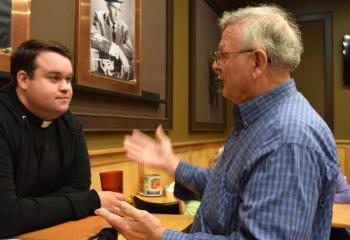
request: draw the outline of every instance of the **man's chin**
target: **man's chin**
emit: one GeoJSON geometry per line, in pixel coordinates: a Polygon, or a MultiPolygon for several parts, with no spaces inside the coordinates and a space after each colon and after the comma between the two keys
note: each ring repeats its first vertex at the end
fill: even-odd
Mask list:
{"type": "Polygon", "coordinates": [[[56,112],[59,116],[63,114],[69,110],[69,106],[62,106],[58,108],[56,112]]]}

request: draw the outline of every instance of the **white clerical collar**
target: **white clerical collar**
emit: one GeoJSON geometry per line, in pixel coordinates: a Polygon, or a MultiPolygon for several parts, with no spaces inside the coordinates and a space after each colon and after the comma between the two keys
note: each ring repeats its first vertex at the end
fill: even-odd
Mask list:
{"type": "Polygon", "coordinates": [[[43,121],[41,125],[41,128],[45,128],[49,127],[52,122],[53,121],[43,121]]]}

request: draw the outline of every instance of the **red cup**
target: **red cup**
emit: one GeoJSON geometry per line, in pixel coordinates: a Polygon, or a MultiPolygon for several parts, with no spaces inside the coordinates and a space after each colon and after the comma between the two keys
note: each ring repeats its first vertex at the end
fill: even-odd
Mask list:
{"type": "Polygon", "coordinates": [[[103,191],[110,191],[123,193],[123,171],[107,171],[105,172],[100,172],[101,187],[103,191]]]}

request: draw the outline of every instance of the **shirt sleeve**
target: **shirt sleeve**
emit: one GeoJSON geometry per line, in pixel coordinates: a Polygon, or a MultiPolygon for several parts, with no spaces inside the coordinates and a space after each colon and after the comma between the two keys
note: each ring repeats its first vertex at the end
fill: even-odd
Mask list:
{"type": "Polygon", "coordinates": [[[122,32],[122,33],[125,39],[121,45],[120,46],[126,57],[130,60],[132,60],[134,55],[133,45],[128,30],[126,30],[122,32]]]}
{"type": "Polygon", "coordinates": [[[350,203],[350,188],[348,184],[345,179],[344,175],[339,171],[337,179],[336,188],[336,192],[334,202],[339,203],[350,203]]]}
{"type": "Polygon", "coordinates": [[[95,190],[91,190],[89,191],[91,183],[91,173],[90,162],[86,145],[80,123],[78,131],[76,129],[75,141],[74,166],[70,168],[70,170],[67,176],[65,176],[65,181],[61,188],[55,192],[44,196],[46,197],[65,196],[69,200],[73,208],[74,212],[74,218],[79,219],[93,214],[93,210],[94,210],[100,207],[100,201],[98,196],[95,190]]]}
{"type": "Polygon", "coordinates": [[[208,180],[208,178],[211,172],[211,169],[202,169],[188,164],[181,160],[175,172],[175,184],[174,195],[179,198],[183,200],[193,200],[201,198],[208,180]]]}
{"type": "MultiPolygon", "coordinates": [[[[180,240],[199,239],[203,240],[210,239],[271,239],[310,239],[311,235],[310,231],[317,207],[331,208],[334,190],[334,177],[328,174],[324,163],[325,159],[316,152],[300,146],[290,145],[284,145],[278,149],[267,152],[261,155],[256,159],[252,163],[242,174],[241,180],[242,187],[240,196],[242,199],[239,208],[239,219],[238,230],[231,233],[230,236],[221,236],[214,233],[185,233],[166,230],[163,235],[162,240],[173,239],[180,240]],[[322,181],[326,178],[329,185],[322,181]]],[[[331,212],[326,216],[324,216],[324,222],[320,228],[330,226],[331,212]]]]}
{"type": "Polygon", "coordinates": [[[172,230],[166,229],[161,239],[162,240],[224,240],[237,239],[241,239],[243,238],[239,238],[236,233],[233,233],[233,235],[229,237],[220,235],[216,235],[205,233],[199,233],[201,232],[193,233],[189,233],[177,232],[172,230]]]}
{"type": "Polygon", "coordinates": [[[112,43],[102,34],[104,31],[103,23],[104,19],[103,15],[105,14],[104,12],[100,11],[96,11],[93,15],[93,19],[91,27],[91,34],[90,32],[91,40],[91,47],[105,54],[109,54],[109,51],[112,43]]]}

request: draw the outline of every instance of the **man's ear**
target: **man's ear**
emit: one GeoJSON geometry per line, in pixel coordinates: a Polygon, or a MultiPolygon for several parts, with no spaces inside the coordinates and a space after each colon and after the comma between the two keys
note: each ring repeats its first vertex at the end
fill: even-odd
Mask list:
{"type": "Polygon", "coordinates": [[[24,90],[28,89],[27,88],[28,82],[30,80],[28,75],[24,70],[20,70],[19,72],[18,70],[17,76],[16,74],[18,87],[24,90]]]}
{"type": "Polygon", "coordinates": [[[254,52],[255,62],[255,66],[253,76],[256,77],[262,74],[266,69],[268,65],[268,57],[265,51],[261,49],[256,49],[254,52]]]}

